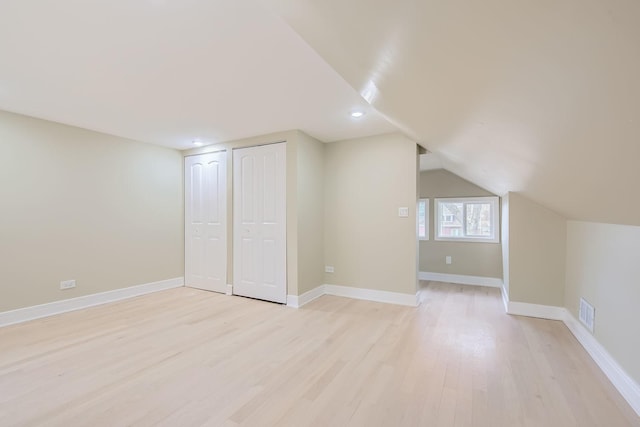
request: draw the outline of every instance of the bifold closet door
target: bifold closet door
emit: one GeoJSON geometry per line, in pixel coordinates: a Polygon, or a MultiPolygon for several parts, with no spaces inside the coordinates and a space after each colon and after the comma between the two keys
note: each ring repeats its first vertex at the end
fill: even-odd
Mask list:
{"type": "Polygon", "coordinates": [[[218,152],[185,157],[185,285],[201,289],[225,293],[227,289],[226,276],[227,271],[226,208],[227,189],[226,185],[226,152],[218,152]]]}
{"type": "Polygon", "coordinates": [[[233,273],[234,277],[233,294],[282,303],[286,302],[286,143],[268,145],[233,150],[233,180],[234,218],[233,273]]]}

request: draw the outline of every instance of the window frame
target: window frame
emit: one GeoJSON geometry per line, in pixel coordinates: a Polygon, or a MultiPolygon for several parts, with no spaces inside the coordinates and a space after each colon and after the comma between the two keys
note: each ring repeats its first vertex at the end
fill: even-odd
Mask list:
{"type": "Polygon", "coordinates": [[[419,241],[426,241],[430,240],[430,203],[429,198],[420,198],[418,200],[416,212],[416,234],[419,241]],[[420,204],[424,202],[425,204],[425,236],[420,236],[419,230],[420,218],[420,204]]]}
{"type": "Polygon", "coordinates": [[[499,197],[495,196],[483,196],[479,197],[445,198],[434,198],[434,240],[441,241],[464,242],[491,243],[500,243],[500,206],[499,197]],[[475,237],[466,235],[466,220],[463,221],[463,236],[459,237],[445,236],[440,236],[440,221],[442,217],[442,209],[443,203],[463,203],[463,217],[466,217],[466,204],[479,203],[491,203],[491,221],[492,237],[475,237]]]}

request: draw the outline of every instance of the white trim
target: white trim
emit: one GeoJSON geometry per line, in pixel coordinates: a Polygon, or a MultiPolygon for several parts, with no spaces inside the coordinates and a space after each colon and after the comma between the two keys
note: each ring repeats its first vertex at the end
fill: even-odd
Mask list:
{"type": "MultiPolygon", "coordinates": [[[[439,241],[477,242],[488,243],[499,243],[500,239],[500,234],[499,229],[500,223],[499,219],[500,209],[499,197],[495,196],[481,196],[477,197],[449,198],[434,198],[434,240],[439,241]],[[491,227],[492,235],[489,237],[475,237],[467,235],[458,237],[450,236],[440,236],[440,221],[442,218],[442,203],[462,203],[464,207],[463,210],[463,215],[466,215],[466,204],[474,203],[491,204],[491,227]]],[[[464,232],[466,233],[466,224],[463,223],[464,232]]]]}
{"type": "Polygon", "coordinates": [[[199,147],[193,147],[196,148],[201,148],[201,151],[196,153],[185,154],[184,157],[188,157],[197,156],[205,154],[218,153],[218,152],[227,151],[227,148],[222,146],[222,147],[216,144],[211,144],[213,145],[207,145],[199,147]]]}
{"type": "Polygon", "coordinates": [[[418,204],[416,212],[416,223],[418,239],[421,241],[430,241],[430,203],[429,198],[421,198],[418,200],[418,204]],[[425,204],[425,236],[419,236],[419,225],[420,219],[419,210],[419,206],[423,201],[425,204]]]}
{"type": "Polygon", "coordinates": [[[563,320],[565,316],[564,311],[565,311],[564,307],[552,306],[509,301],[507,303],[507,312],[508,314],[539,318],[553,320],[563,320]]]}
{"type": "Polygon", "coordinates": [[[564,307],[550,306],[508,301],[506,297],[506,291],[503,287],[503,300],[507,308],[507,313],[514,315],[519,315],[542,318],[552,320],[561,320],[598,366],[636,413],[640,416],[640,385],[634,381],[588,330],[564,307]]]}
{"type": "Polygon", "coordinates": [[[358,288],[346,286],[325,284],[325,294],[364,300],[388,303],[415,307],[419,305],[419,294],[408,294],[368,289],[358,288]]]}
{"type": "Polygon", "coordinates": [[[326,284],[317,287],[299,296],[291,295],[287,295],[287,306],[294,308],[299,308],[317,298],[323,295],[329,295],[386,303],[415,307],[420,304],[419,291],[415,295],[393,292],[367,289],[336,285],[326,284]]]}
{"type": "Polygon", "coordinates": [[[588,330],[578,322],[572,314],[566,309],[564,309],[564,317],[562,320],[578,341],[592,358],[615,387],[625,399],[636,413],[640,416],[640,385],[633,380],[588,330]]]}
{"type": "Polygon", "coordinates": [[[509,309],[508,304],[509,304],[508,293],[504,284],[501,287],[502,300],[503,302],[504,308],[506,313],[508,313],[509,309]]]}
{"type": "Polygon", "coordinates": [[[83,296],[14,310],[0,313],[0,327],[14,324],[49,316],[82,309],[86,308],[163,290],[184,286],[184,278],[180,277],[119,289],[83,296]]]}
{"type": "Polygon", "coordinates": [[[485,277],[479,276],[461,275],[440,273],[428,272],[419,272],[419,280],[432,281],[460,284],[480,286],[497,287],[501,288],[503,285],[503,280],[499,278],[485,277]]]}
{"type": "Polygon", "coordinates": [[[227,284],[227,289],[225,293],[225,294],[230,296],[233,295],[233,285],[231,284],[227,284]]]}
{"type": "Polygon", "coordinates": [[[310,302],[315,299],[320,297],[325,294],[325,285],[321,285],[311,290],[306,292],[299,296],[291,295],[287,295],[287,306],[294,308],[299,308],[310,302]]]}

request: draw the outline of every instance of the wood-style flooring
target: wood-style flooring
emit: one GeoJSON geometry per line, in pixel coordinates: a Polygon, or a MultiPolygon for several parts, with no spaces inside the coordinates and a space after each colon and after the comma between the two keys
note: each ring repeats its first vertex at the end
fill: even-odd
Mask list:
{"type": "Polygon", "coordinates": [[[324,296],[299,309],[259,301],[184,288],[175,289],[0,329],[0,426],[278,426],[640,426],[640,420],[561,322],[506,315],[497,289],[430,282],[423,289],[424,303],[414,308],[328,296],[324,296]]]}

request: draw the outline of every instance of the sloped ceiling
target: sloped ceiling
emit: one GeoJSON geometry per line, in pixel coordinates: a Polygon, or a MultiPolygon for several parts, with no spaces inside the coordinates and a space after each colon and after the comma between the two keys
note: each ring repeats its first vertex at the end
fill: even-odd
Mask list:
{"type": "Polygon", "coordinates": [[[0,109],[180,149],[189,148],[195,137],[211,143],[299,128],[323,142],[398,131],[363,100],[359,94],[284,22],[258,2],[250,0],[119,0],[99,1],[1,0],[0,5],[0,109]],[[356,121],[349,113],[357,108],[369,113],[356,121]]]}
{"type": "Polygon", "coordinates": [[[518,192],[572,219],[640,225],[640,167],[640,2],[633,0],[608,0],[514,1],[508,0],[462,1],[263,0],[380,112],[439,157],[447,169],[495,193],[518,192]]]}

